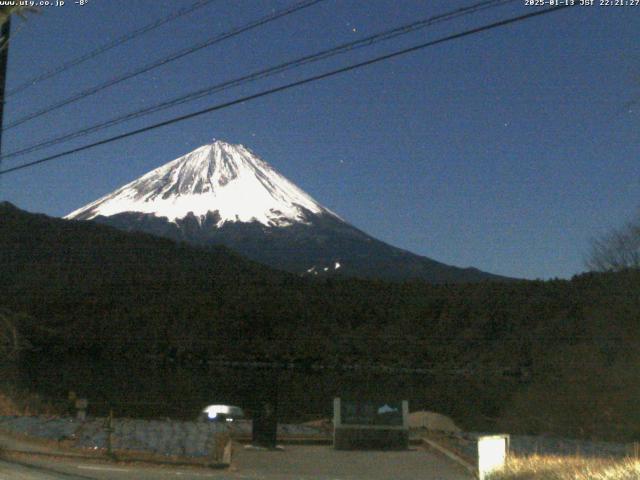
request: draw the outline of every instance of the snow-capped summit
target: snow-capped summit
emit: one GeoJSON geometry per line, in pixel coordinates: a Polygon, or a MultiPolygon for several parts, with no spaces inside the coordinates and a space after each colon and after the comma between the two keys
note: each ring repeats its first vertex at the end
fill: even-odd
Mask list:
{"type": "Polygon", "coordinates": [[[205,145],[148,173],[138,179],[99,199],[69,214],[64,218],[87,220],[100,216],[108,217],[125,212],[137,212],[166,218],[173,223],[191,213],[197,218],[204,218],[209,212],[218,214],[217,227],[229,222],[258,222],[266,226],[284,226],[299,222],[307,223],[307,213],[335,215],[284,177],[266,162],[242,145],[236,145],[217,140],[211,144],[205,145]]]}
{"type": "Polygon", "coordinates": [[[66,219],[91,220],[128,231],[140,231],[200,246],[224,245],[249,258],[276,268],[310,276],[340,275],[401,280],[416,278],[438,283],[496,280],[501,278],[475,269],[463,269],[447,265],[397,248],[380,241],[357,229],[320,204],[245,147],[220,141],[214,141],[160,167],[107,195],[67,215],[66,219]]]}

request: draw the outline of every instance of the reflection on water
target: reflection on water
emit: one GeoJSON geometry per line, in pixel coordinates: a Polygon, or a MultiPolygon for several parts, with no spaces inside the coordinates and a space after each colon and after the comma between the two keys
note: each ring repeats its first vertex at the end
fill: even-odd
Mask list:
{"type": "Polygon", "coordinates": [[[277,411],[280,421],[297,422],[332,416],[333,397],[339,396],[345,398],[396,400],[408,399],[411,410],[431,410],[451,414],[461,422],[472,413],[473,408],[468,410],[470,398],[469,387],[463,382],[455,382],[451,377],[437,378],[432,375],[411,373],[396,374],[366,371],[322,370],[291,368],[226,367],[161,365],[151,361],[134,362],[121,360],[109,361],[92,359],[86,356],[60,358],[54,361],[33,355],[23,359],[17,379],[21,387],[64,402],[70,391],[89,400],[89,413],[98,416],[107,414],[111,408],[116,416],[155,418],[196,419],[204,406],[215,403],[241,406],[250,415],[266,400],[277,400],[277,411]]]}

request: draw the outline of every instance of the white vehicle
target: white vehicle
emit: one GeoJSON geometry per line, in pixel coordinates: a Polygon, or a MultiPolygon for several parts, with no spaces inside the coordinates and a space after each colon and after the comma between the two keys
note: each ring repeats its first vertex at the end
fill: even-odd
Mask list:
{"type": "Polygon", "coordinates": [[[210,405],[203,409],[199,417],[201,421],[218,421],[220,422],[224,421],[231,422],[237,419],[244,417],[244,412],[240,407],[227,405],[210,405]]]}

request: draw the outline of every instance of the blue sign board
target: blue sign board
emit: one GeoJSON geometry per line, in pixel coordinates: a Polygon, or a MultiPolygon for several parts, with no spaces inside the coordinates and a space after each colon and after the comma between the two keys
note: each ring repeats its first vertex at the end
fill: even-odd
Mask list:
{"type": "Polygon", "coordinates": [[[343,399],[341,402],[341,423],[345,425],[369,425],[392,426],[403,426],[403,421],[402,401],[381,402],[365,401],[367,402],[347,400],[343,399]]]}

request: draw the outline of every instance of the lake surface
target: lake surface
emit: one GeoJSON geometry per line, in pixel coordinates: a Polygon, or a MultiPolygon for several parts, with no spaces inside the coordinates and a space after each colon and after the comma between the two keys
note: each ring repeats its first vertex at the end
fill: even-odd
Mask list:
{"type": "Polygon", "coordinates": [[[86,355],[45,358],[32,354],[22,360],[19,368],[12,378],[22,388],[39,393],[64,405],[68,404],[69,391],[89,400],[89,415],[106,415],[112,408],[114,415],[147,418],[195,419],[206,405],[220,403],[240,406],[249,414],[266,401],[276,404],[279,421],[295,422],[332,417],[333,398],[337,396],[345,398],[385,400],[409,400],[410,410],[433,410],[450,415],[459,422],[478,421],[481,408],[493,408],[486,401],[487,394],[459,377],[448,375],[437,376],[429,373],[372,371],[367,369],[348,370],[339,366],[322,370],[298,367],[270,368],[254,364],[230,366],[196,365],[178,365],[157,362],[150,358],[133,361],[129,359],[112,360],[96,359],[86,355]]]}

